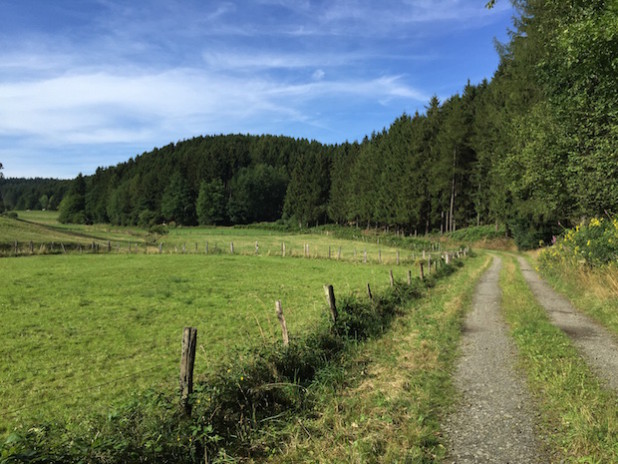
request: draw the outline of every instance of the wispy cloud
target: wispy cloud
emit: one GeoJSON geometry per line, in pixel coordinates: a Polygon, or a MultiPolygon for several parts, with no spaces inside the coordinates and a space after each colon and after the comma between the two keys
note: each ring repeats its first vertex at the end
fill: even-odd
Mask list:
{"type": "MultiPolygon", "coordinates": [[[[455,0],[354,0],[310,1],[259,0],[253,1],[151,0],[145,9],[142,4],[117,0],[98,0],[77,6],[66,0],[38,4],[39,16],[30,16],[20,2],[7,4],[0,21],[0,154],[8,175],[15,163],[31,164],[37,153],[47,152],[51,157],[92,154],[87,163],[107,152],[123,160],[139,147],[147,148],[204,133],[261,131],[341,141],[388,124],[399,113],[422,107],[439,85],[433,80],[424,80],[421,75],[439,66],[449,40],[456,46],[453,31],[466,28],[473,29],[505,17],[508,1],[501,2],[491,13],[483,9],[483,1],[455,0]]],[[[452,76],[449,80],[465,82],[468,76],[452,76]]],[[[54,158],[56,168],[65,165],[54,158]]]]}

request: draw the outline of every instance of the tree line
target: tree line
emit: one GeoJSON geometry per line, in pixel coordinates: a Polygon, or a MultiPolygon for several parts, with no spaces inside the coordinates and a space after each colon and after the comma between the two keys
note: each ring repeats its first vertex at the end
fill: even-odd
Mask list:
{"type": "MultiPolygon", "coordinates": [[[[587,216],[615,213],[618,209],[618,153],[618,5],[612,0],[514,0],[518,12],[508,44],[496,44],[501,61],[492,79],[475,85],[468,82],[461,92],[441,102],[434,96],[423,114],[401,115],[391,126],[353,143],[333,145],[286,137],[239,135],[203,136],[159,148],[113,167],[98,169],[93,176],[77,176],[59,204],[61,221],[108,223],[146,226],[168,221],[180,224],[241,224],[259,221],[288,220],[301,227],[329,222],[399,229],[409,233],[446,232],[470,225],[503,223],[521,246],[532,246],[587,216]]],[[[7,203],[7,179],[0,186],[7,203]]]]}

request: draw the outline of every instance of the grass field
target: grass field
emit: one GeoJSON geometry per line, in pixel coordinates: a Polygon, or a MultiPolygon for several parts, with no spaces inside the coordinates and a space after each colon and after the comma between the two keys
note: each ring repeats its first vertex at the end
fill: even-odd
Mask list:
{"type": "MultiPolygon", "coordinates": [[[[291,334],[306,330],[326,312],[322,284],[332,283],[337,293],[362,292],[368,282],[376,289],[389,285],[388,267],[323,260],[260,256],[200,255],[80,255],[72,254],[26,258],[7,258],[0,260],[0,273],[4,278],[0,290],[0,312],[2,316],[0,357],[5,361],[0,368],[0,430],[19,424],[104,410],[134,390],[162,384],[174,388],[176,384],[182,328],[187,325],[198,327],[198,346],[197,375],[242,349],[279,335],[273,306],[276,299],[282,300],[291,334]]],[[[395,268],[396,279],[405,279],[406,267],[395,268]]]]}
{"type": "Polygon", "coordinates": [[[64,224],[57,223],[57,212],[47,211],[20,211],[19,221],[0,217],[0,248],[10,255],[15,240],[21,242],[20,254],[28,254],[27,244],[31,239],[35,244],[35,253],[41,243],[48,244],[54,240],[59,251],[58,244],[63,243],[75,248],[79,245],[86,246],[95,241],[105,250],[109,240],[114,252],[157,254],[161,244],[163,254],[205,254],[208,249],[208,254],[230,254],[232,243],[235,254],[256,255],[256,241],[258,248],[257,254],[271,256],[282,254],[284,244],[286,256],[305,256],[305,245],[308,245],[308,255],[313,258],[327,258],[336,259],[360,263],[364,261],[366,252],[368,262],[391,264],[396,264],[398,253],[400,262],[412,262],[421,256],[422,250],[431,251],[430,240],[410,239],[400,248],[379,244],[380,238],[366,233],[360,229],[351,235],[351,239],[336,237],[334,232],[326,230],[292,233],[257,228],[225,227],[184,227],[170,228],[168,234],[158,235],[136,227],[124,227],[105,224],[86,225],[64,224]]]}

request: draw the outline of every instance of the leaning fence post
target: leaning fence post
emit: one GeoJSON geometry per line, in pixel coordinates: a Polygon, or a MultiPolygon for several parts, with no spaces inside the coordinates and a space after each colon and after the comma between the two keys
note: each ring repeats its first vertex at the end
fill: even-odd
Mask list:
{"type": "Polygon", "coordinates": [[[195,358],[197,333],[197,329],[192,327],[185,327],[183,331],[180,373],[181,407],[187,415],[191,415],[191,405],[189,401],[189,397],[193,391],[193,374],[195,358]]]}
{"type": "Polygon", "coordinates": [[[334,293],[334,289],[332,285],[324,285],[324,288],[327,301],[328,302],[333,322],[337,322],[338,314],[336,307],[335,297],[334,293]]]}
{"type": "Polygon", "coordinates": [[[373,300],[373,296],[371,290],[370,285],[371,284],[367,283],[367,290],[368,296],[370,300],[373,300]]]}
{"type": "Polygon", "coordinates": [[[287,347],[289,344],[289,338],[288,331],[285,318],[283,314],[282,305],[280,300],[276,300],[275,307],[277,317],[281,326],[282,331],[283,345],[287,347]]]}
{"type": "Polygon", "coordinates": [[[394,287],[394,278],[392,268],[389,273],[390,281],[390,286],[393,287],[394,287]]]}

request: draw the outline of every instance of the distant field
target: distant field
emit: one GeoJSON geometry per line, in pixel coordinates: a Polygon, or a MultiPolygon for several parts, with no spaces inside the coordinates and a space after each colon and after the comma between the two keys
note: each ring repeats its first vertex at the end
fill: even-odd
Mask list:
{"type": "Polygon", "coordinates": [[[161,243],[163,253],[206,253],[207,246],[210,254],[230,254],[232,242],[235,254],[256,255],[256,241],[259,255],[281,255],[284,243],[286,250],[286,256],[304,256],[306,243],[311,258],[326,258],[330,254],[331,258],[360,263],[364,261],[364,255],[366,250],[368,262],[396,263],[399,251],[400,262],[411,261],[419,257],[422,248],[430,249],[430,241],[415,240],[416,250],[409,247],[396,248],[378,243],[379,239],[374,236],[365,236],[361,230],[350,239],[337,238],[330,232],[295,234],[256,228],[226,227],[186,227],[170,228],[167,235],[159,235],[149,234],[146,230],[135,227],[125,227],[102,224],[89,225],[59,224],[57,220],[57,212],[45,211],[18,211],[20,222],[0,217],[0,245],[4,244],[5,253],[10,251],[15,240],[19,240],[25,253],[28,240],[34,241],[37,249],[39,244],[53,242],[85,246],[95,241],[105,250],[109,240],[114,252],[157,253],[161,243]],[[19,227],[23,234],[17,232],[4,234],[11,227],[19,227]]]}
{"type": "MultiPolygon", "coordinates": [[[[283,258],[270,256],[112,254],[108,255],[63,255],[0,259],[0,274],[4,277],[0,290],[0,356],[3,360],[0,369],[0,431],[19,423],[79,415],[89,411],[101,411],[133,390],[159,385],[176,388],[181,331],[187,324],[198,328],[198,357],[196,373],[204,372],[236,351],[258,343],[262,339],[272,340],[278,333],[274,309],[275,299],[282,299],[291,334],[306,330],[326,312],[322,284],[333,283],[337,293],[362,292],[368,281],[377,289],[388,285],[388,267],[323,260],[283,258]]],[[[395,277],[405,279],[406,267],[395,268],[395,277]]]]}

